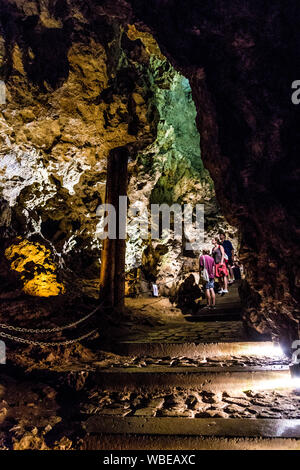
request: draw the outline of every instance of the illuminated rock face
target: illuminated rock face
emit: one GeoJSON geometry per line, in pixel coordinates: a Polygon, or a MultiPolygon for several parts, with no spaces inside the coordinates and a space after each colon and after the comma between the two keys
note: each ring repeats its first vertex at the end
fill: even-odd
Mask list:
{"type": "MultiPolygon", "coordinates": [[[[3,16],[1,20],[4,28],[1,43],[0,66],[6,86],[7,104],[0,109],[0,169],[1,213],[0,222],[4,246],[8,248],[13,244],[16,236],[45,249],[52,253],[53,261],[66,283],[66,292],[70,283],[74,284],[74,277],[92,279],[99,278],[100,243],[95,234],[98,221],[96,209],[105,199],[106,161],[111,149],[128,146],[133,159],[137,152],[154,140],[156,128],[155,112],[147,69],[149,58],[142,45],[129,47],[132,42],[117,22],[110,23],[107,19],[90,18],[89,25],[77,10],[71,29],[65,24],[63,18],[54,20],[55,13],[33,5],[28,10],[25,4],[17,3],[1,7],[3,16]],[[20,15],[27,20],[20,26],[17,19],[20,15]],[[5,22],[6,14],[11,19],[5,22]],[[136,58],[134,51],[137,46],[136,58]]],[[[48,271],[47,280],[42,273],[25,282],[24,291],[33,295],[57,295],[64,290],[48,271]]]]}
{"type": "MultiPolygon", "coordinates": [[[[180,73],[189,79],[197,112],[197,125],[200,132],[201,157],[214,182],[217,198],[224,214],[233,225],[239,226],[242,236],[242,254],[247,273],[247,283],[243,289],[246,322],[260,332],[270,330],[289,346],[292,339],[298,336],[299,254],[297,235],[298,198],[296,192],[299,181],[297,174],[299,147],[299,112],[290,99],[292,81],[298,78],[295,71],[300,69],[299,12],[294,5],[279,7],[279,2],[228,1],[204,2],[178,0],[108,0],[99,5],[94,2],[65,1],[62,9],[57,2],[47,3],[16,0],[1,5],[1,29],[0,53],[2,78],[7,82],[8,104],[1,108],[1,155],[8,164],[0,169],[6,192],[3,196],[1,228],[9,243],[18,232],[37,233],[48,239],[70,269],[76,267],[85,276],[95,276],[98,270],[96,260],[99,251],[91,236],[96,225],[95,208],[104,199],[105,161],[110,149],[129,144],[133,157],[132,188],[138,192],[135,156],[152,146],[157,138],[158,114],[149,73],[150,56],[158,52],[149,32],[157,39],[161,50],[180,73]],[[130,24],[129,36],[121,34],[120,23],[125,28],[130,24]],[[16,178],[9,176],[10,168],[15,168],[16,178]],[[138,30],[147,28],[148,33],[142,37],[138,30]],[[21,181],[23,170],[27,181],[21,181]]],[[[157,180],[149,178],[149,191],[145,197],[159,197],[165,188],[164,175],[158,175],[157,180]]]]}
{"type": "MultiPolygon", "coordinates": [[[[211,226],[215,222],[224,227],[224,220],[218,210],[212,181],[203,166],[200,155],[199,136],[195,123],[196,112],[188,80],[173,69],[150,34],[139,32],[133,24],[121,26],[119,22],[100,15],[100,11],[96,8],[87,21],[74,3],[72,7],[72,27],[54,10],[27,9],[25,4],[16,2],[2,11],[10,17],[3,35],[1,63],[7,90],[7,104],[1,108],[0,123],[0,186],[2,198],[2,233],[6,247],[10,247],[17,236],[51,251],[54,263],[63,280],[65,292],[74,291],[74,285],[78,286],[80,295],[82,283],[75,284],[77,279],[96,280],[99,276],[100,242],[96,235],[99,219],[96,213],[97,207],[105,200],[106,161],[111,149],[127,146],[130,152],[129,175],[129,200],[131,205],[138,201],[142,212],[151,202],[166,203],[180,202],[205,203],[211,226]],[[21,28],[17,22],[18,15],[26,19],[21,28]],[[11,40],[12,31],[16,39],[11,40]]],[[[140,233],[133,227],[129,227],[126,268],[129,275],[137,282],[136,268],[141,269],[147,281],[155,279],[160,283],[164,281],[168,266],[168,284],[176,283],[184,261],[180,242],[175,246],[164,239],[162,250],[159,244],[141,240],[140,233]],[[155,252],[151,260],[146,261],[143,252],[148,247],[149,258],[155,252]]],[[[56,280],[49,284],[47,280],[41,275],[24,283],[24,291],[33,295],[59,295],[63,290],[59,287],[55,288],[56,280]]]]}
{"type": "Polygon", "coordinates": [[[11,269],[21,274],[21,278],[24,283],[24,292],[29,295],[41,297],[49,297],[65,293],[65,289],[63,285],[57,281],[56,267],[52,259],[50,250],[38,243],[32,243],[26,240],[24,240],[12,245],[5,250],[5,256],[11,263],[11,269]]]}
{"type": "Polygon", "coordinates": [[[154,35],[164,53],[170,60],[174,67],[189,79],[198,113],[197,122],[201,137],[202,158],[214,181],[217,197],[223,212],[231,223],[239,226],[242,236],[242,256],[247,272],[247,282],[242,291],[245,308],[245,321],[260,332],[271,330],[288,349],[293,339],[298,337],[299,305],[299,251],[298,232],[299,199],[296,188],[299,184],[299,135],[300,117],[299,110],[291,101],[291,86],[300,68],[300,40],[297,34],[300,14],[296,4],[283,5],[278,1],[268,3],[239,0],[232,2],[220,0],[214,2],[174,0],[121,0],[117,2],[106,2],[108,15],[117,10],[126,22],[128,17],[141,29],[143,24],[154,35]]]}
{"type": "MultiPolygon", "coordinates": [[[[139,217],[129,217],[129,237],[127,245],[126,267],[128,272],[140,267],[139,274],[146,281],[154,281],[158,284],[160,293],[169,295],[188,274],[183,269],[190,259],[184,255],[184,240],[175,241],[168,233],[162,240],[142,241],[139,224],[145,216],[145,212],[150,209],[150,204],[193,204],[204,204],[205,215],[206,244],[210,245],[211,238],[221,229],[229,229],[236,241],[235,230],[227,224],[220,213],[216,199],[212,180],[203,165],[200,152],[200,137],[196,125],[196,109],[191,94],[191,90],[188,80],[172,68],[170,64],[158,49],[154,39],[130,27],[128,35],[135,38],[140,37],[150,55],[148,70],[153,98],[158,118],[155,140],[143,150],[138,152],[135,161],[130,164],[130,173],[129,192],[130,208],[134,206],[138,209],[139,217]]],[[[198,264],[196,259],[192,267],[192,272],[198,271],[198,264]]],[[[142,292],[149,287],[145,281],[142,287],[142,292]]]]}

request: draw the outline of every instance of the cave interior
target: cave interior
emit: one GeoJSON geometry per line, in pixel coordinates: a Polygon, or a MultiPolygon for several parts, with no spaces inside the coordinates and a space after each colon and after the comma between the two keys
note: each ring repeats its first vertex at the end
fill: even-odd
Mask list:
{"type": "Polygon", "coordinates": [[[299,13],[297,7],[285,8],[279,0],[266,3],[247,0],[189,2],[168,0],[46,0],[0,0],[0,124],[0,353],[0,449],[135,449],[152,444],[154,449],[180,448],[164,419],[172,417],[179,435],[192,434],[194,448],[244,448],[297,448],[300,431],[298,368],[293,353],[299,337],[298,187],[299,111],[291,100],[291,84],[300,65],[299,13]],[[216,310],[207,309],[204,282],[199,271],[199,255],[212,250],[212,240],[223,232],[234,248],[234,277],[227,294],[216,294],[216,310]],[[204,236],[194,249],[188,245],[196,234],[185,230],[175,237],[175,212],[170,215],[170,231],[160,230],[158,239],[151,235],[151,206],[204,207],[204,236]],[[104,238],[109,204],[116,209],[116,236],[104,238]],[[219,420],[221,431],[216,432],[214,445],[202,419],[219,420]],[[260,443],[252,443],[245,418],[255,419],[257,436],[264,436],[260,443]],[[294,420],[296,432],[284,434],[287,420],[294,420]],[[144,435],[139,429],[141,419],[148,419],[144,435]],[[245,443],[236,443],[236,426],[245,443]],[[178,420],[190,420],[182,432],[178,420]],[[120,236],[123,221],[127,221],[125,237],[120,236]],[[137,439],[129,440],[131,422],[137,439]],[[119,430],[116,440],[112,428],[119,430]]]}

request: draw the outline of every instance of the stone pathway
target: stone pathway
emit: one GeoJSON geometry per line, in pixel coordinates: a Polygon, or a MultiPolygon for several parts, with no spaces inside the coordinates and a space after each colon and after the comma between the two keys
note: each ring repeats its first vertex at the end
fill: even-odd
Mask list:
{"type": "Polygon", "coordinates": [[[216,441],[218,448],[248,448],[261,448],[261,439],[273,438],[272,446],[276,437],[280,448],[297,448],[300,437],[300,394],[291,381],[288,368],[289,360],[273,348],[271,343],[250,342],[241,320],[237,286],[232,286],[229,295],[218,299],[218,308],[213,312],[204,312],[201,308],[197,313],[164,320],[162,325],[158,324],[147,327],[133,327],[119,337],[119,343],[113,345],[113,351],[126,355],[104,364],[98,363],[95,374],[97,385],[91,389],[88,399],[79,405],[88,433],[86,448],[138,449],[147,447],[153,449],[174,448],[174,434],[178,448],[214,448],[216,441]],[[192,444],[187,435],[197,436],[192,444]],[[234,425],[229,427],[225,424],[230,421],[234,425]],[[258,424],[249,427],[250,421],[258,424]],[[243,437],[238,443],[235,437],[243,437]],[[255,445],[253,437],[258,439],[255,445]]]}
{"type": "MultiPolygon", "coordinates": [[[[236,286],[231,292],[231,297],[219,302],[219,315],[222,309],[223,321],[207,321],[207,314],[185,315],[176,313],[163,319],[163,324],[157,321],[148,324],[128,323],[128,329],[110,346],[114,352],[99,352],[68,363],[59,362],[49,370],[46,357],[39,364],[39,368],[20,380],[3,376],[0,381],[0,448],[79,449],[129,450],[182,449],[300,449],[300,392],[290,378],[288,360],[268,341],[250,342],[237,312],[238,299],[236,286]],[[230,308],[235,305],[234,321],[230,308]],[[40,384],[36,386],[36,373],[40,384]]],[[[153,299],[142,299],[147,302],[153,299]]]]}
{"type": "Polygon", "coordinates": [[[128,416],[143,417],[211,418],[232,418],[265,419],[269,418],[278,419],[300,419],[300,393],[295,391],[287,390],[283,392],[277,391],[269,391],[257,392],[249,390],[238,394],[232,394],[226,391],[221,391],[217,393],[195,390],[188,390],[174,389],[172,393],[148,393],[99,391],[98,387],[90,391],[89,402],[81,405],[81,412],[91,415],[130,417],[128,416]]]}
{"type": "MultiPolygon", "coordinates": [[[[196,312],[182,313],[178,313],[178,309],[172,308],[167,309],[163,300],[157,299],[143,299],[143,308],[147,314],[153,308],[161,311],[157,322],[151,325],[144,324],[140,326],[138,321],[130,323],[130,322],[123,324],[127,328],[119,336],[119,342],[126,343],[184,343],[219,342],[221,338],[223,342],[228,342],[247,341],[248,336],[241,320],[241,307],[238,294],[238,284],[236,283],[230,287],[229,295],[217,296],[216,310],[207,310],[202,303],[196,312]],[[175,312],[173,316],[169,313],[173,311],[175,312]]],[[[130,304],[133,309],[134,304],[134,298],[130,304]]]]}

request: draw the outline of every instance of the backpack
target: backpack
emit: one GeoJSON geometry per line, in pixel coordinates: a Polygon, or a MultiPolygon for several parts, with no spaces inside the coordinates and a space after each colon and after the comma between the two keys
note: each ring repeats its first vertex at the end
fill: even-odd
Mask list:
{"type": "Polygon", "coordinates": [[[203,255],[203,265],[204,265],[201,275],[203,280],[207,282],[209,282],[209,277],[208,272],[206,268],[205,261],[205,255],[203,255]]]}

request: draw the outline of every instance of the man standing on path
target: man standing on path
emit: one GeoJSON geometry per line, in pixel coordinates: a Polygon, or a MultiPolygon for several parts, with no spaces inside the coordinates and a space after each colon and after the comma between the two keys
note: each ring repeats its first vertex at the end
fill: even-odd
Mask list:
{"type": "Polygon", "coordinates": [[[209,254],[209,250],[203,250],[202,254],[199,259],[199,265],[200,279],[201,277],[201,273],[203,269],[206,269],[208,274],[209,280],[205,284],[205,291],[207,300],[207,304],[206,308],[215,309],[215,295],[214,288],[215,266],[215,262],[213,258],[209,254]]]}
{"type": "Polygon", "coordinates": [[[229,284],[233,283],[235,278],[234,277],[233,268],[232,270],[233,262],[234,250],[231,241],[226,239],[226,236],[224,232],[220,232],[219,235],[221,243],[228,258],[227,263],[228,270],[230,274],[229,284]]]}

